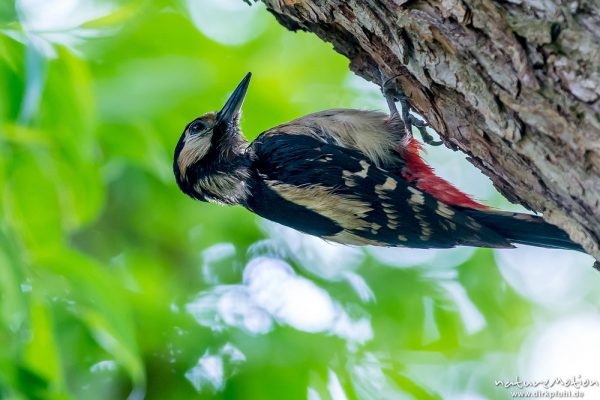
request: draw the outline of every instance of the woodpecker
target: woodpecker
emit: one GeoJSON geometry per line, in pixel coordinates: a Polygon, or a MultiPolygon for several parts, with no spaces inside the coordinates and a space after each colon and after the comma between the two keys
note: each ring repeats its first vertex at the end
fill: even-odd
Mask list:
{"type": "MultiPolygon", "coordinates": [[[[225,205],[240,205],[260,216],[311,235],[341,244],[420,248],[450,248],[456,246],[470,246],[492,248],[509,248],[521,244],[583,251],[581,246],[571,241],[565,232],[535,215],[494,210],[478,202],[435,174],[433,170],[421,157],[421,144],[406,127],[414,125],[422,131],[427,124],[409,114],[406,98],[385,93],[391,113],[346,109],[333,109],[310,114],[272,128],[262,133],[251,143],[243,137],[239,124],[241,108],[252,76],[249,72],[235,89],[220,111],[207,113],[191,121],[185,128],[175,148],[173,168],[178,187],[193,199],[225,205]],[[402,115],[396,110],[395,101],[402,102],[402,115]]],[[[431,138],[424,134],[424,140],[431,143],[431,138]]]]}

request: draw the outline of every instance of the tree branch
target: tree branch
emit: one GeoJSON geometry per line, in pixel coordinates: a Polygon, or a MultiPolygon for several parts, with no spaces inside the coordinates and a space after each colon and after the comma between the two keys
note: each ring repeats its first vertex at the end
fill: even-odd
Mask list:
{"type": "Polygon", "coordinates": [[[600,259],[600,48],[600,12],[592,0],[569,2],[557,0],[511,0],[507,1],[475,0],[262,0],[279,22],[289,29],[310,31],[334,45],[335,50],[349,58],[351,70],[369,80],[380,83],[378,66],[389,76],[400,75],[400,85],[418,111],[443,138],[447,146],[467,153],[471,162],[490,178],[498,190],[510,200],[538,212],[543,212],[546,220],[561,227],[596,258],[600,259]]]}

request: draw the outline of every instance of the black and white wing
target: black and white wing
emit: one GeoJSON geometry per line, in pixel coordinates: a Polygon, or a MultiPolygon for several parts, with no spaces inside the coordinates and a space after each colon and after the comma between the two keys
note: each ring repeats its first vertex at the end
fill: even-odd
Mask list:
{"type": "Polygon", "coordinates": [[[503,237],[457,209],[449,206],[411,185],[399,176],[376,166],[360,152],[323,142],[311,136],[271,133],[259,136],[252,144],[250,150],[253,154],[253,170],[258,175],[251,189],[253,194],[245,206],[259,215],[292,228],[336,242],[358,245],[401,246],[420,248],[446,248],[461,245],[484,247],[512,247],[503,237]]]}

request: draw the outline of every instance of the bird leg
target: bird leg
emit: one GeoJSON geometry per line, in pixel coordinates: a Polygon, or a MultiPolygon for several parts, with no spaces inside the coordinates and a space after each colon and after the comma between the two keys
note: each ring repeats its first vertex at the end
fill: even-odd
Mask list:
{"type": "Polygon", "coordinates": [[[426,122],[412,115],[409,115],[409,119],[411,124],[415,126],[419,131],[421,135],[424,142],[432,146],[439,146],[443,144],[443,141],[436,141],[427,130],[427,127],[430,125],[426,122]]]}
{"type": "Polygon", "coordinates": [[[441,141],[436,141],[427,130],[428,123],[410,114],[411,105],[410,104],[409,99],[403,91],[393,82],[398,76],[398,75],[388,79],[380,68],[382,83],[381,89],[389,108],[391,118],[397,117],[401,119],[405,128],[406,135],[412,135],[412,126],[414,125],[420,132],[424,142],[433,146],[438,146],[444,143],[441,141]],[[400,114],[396,106],[396,102],[400,103],[403,112],[400,114]]]}
{"type": "Polygon", "coordinates": [[[404,124],[407,136],[412,134],[411,123],[409,116],[410,107],[408,102],[408,98],[398,86],[393,83],[397,76],[388,79],[383,73],[384,72],[380,70],[382,81],[381,89],[389,108],[391,118],[397,117],[401,119],[404,124]],[[396,106],[396,102],[400,103],[402,109],[402,113],[399,112],[396,106]]]}

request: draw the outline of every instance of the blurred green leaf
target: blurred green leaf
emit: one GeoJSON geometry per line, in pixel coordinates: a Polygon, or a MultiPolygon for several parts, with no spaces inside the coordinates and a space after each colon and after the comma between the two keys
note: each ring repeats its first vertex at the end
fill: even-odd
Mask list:
{"type": "Polygon", "coordinates": [[[117,27],[127,22],[133,17],[140,13],[144,2],[143,0],[138,0],[136,1],[132,1],[127,4],[118,7],[107,15],[86,22],[81,25],[82,28],[91,29],[100,29],[117,27]]]}
{"type": "Polygon", "coordinates": [[[29,308],[28,299],[26,293],[30,285],[25,281],[27,272],[23,267],[22,261],[18,259],[15,250],[11,248],[11,240],[7,237],[5,232],[0,231],[0,338],[0,342],[5,343],[3,353],[0,358],[7,357],[16,357],[19,353],[19,346],[23,344],[20,339],[29,315],[29,308]],[[10,338],[14,338],[18,340],[11,341],[10,338]]]}
{"type": "Polygon", "coordinates": [[[135,386],[145,386],[145,376],[143,366],[135,338],[134,327],[131,317],[131,311],[121,287],[116,285],[109,270],[103,268],[88,258],[76,252],[65,249],[59,253],[36,260],[47,270],[58,276],[64,276],[69,278],[68,292],[75,305],[73,311],[88,328],[100,346],[113,355],[118,362],[127,370],[135,386]]]}
{"type": "MultiPolygon", "coordinates": [[[[61,367],[61,362],[56,341],[56,334],[60,332],[53,323],[50,311],[45,305],[43,300],[34,297],[31,306],[31,340],[25,348],[23,362],[26,367],[22,372],[28,372],[22,376],[29,381],[26,385],[30,385],[37,386],[41,392],[42,389],[48,394],[55,393],[47,397],[58,398],[57,394],[65,390],[65,384],[61,367]]],[[[33,393],[37,392],[34,388],[33,393]]]]}

